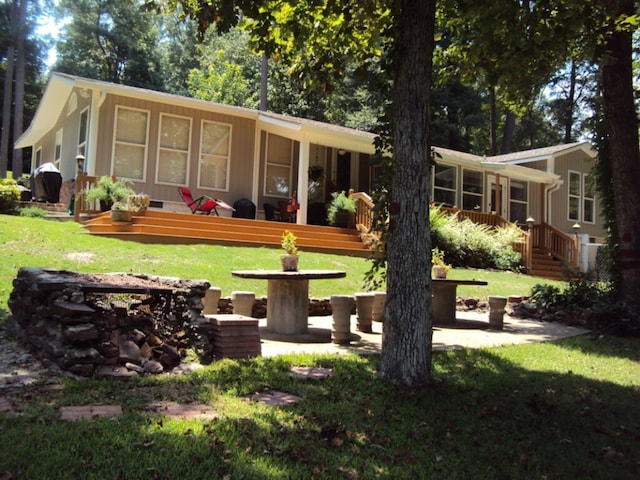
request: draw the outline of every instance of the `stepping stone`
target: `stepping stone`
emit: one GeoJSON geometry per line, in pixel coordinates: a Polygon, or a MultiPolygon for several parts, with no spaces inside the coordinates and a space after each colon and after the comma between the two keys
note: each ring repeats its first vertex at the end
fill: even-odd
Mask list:
{"type": "Polygon", "coordinates": [[[316,380],[322,380],[327,378],[332,375],[332,369],[328,368],[316,367],[292,367],[289,373],[293,376],[311,379],[316,380]]]}
{"type": "Polygon", "coordinates": [[[208,420],[218,418],[218,413],[209,406],[205,404],[180,404],[173,402],[158,402],[148,406],[152,411],[168,417],[186,419],[190,419],[194,418],[208,420]]]}
{"type": "Polygon", "coordinates": [[[62,420],[76,420],[82,418],[92,418],[102,416],[118,416],[122,414],[122,407],[118,405],[94,405],[92,406],[69,406],[60,408],[61,416],[62,420]]]}
{"type": "Polygon", "coordinates": [[[291,405],[296,403],[300,401],[301,397],[291,394],[285,392],[273,391],[264,391],[266,392],[257,393],[243,398],[250,400],[260,402],[266,404],[270,406],[278,406],[291,405]]]}

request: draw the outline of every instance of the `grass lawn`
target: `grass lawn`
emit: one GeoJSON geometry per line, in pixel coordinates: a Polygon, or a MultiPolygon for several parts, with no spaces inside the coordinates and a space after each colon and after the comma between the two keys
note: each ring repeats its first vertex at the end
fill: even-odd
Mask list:
{"type": "MultiPolygon", "coordinates": [[[[229,296],[233,290],[252,291],[258,296],[266,295],[267,282],[263,280],[242,279],[231,277],[231,271],[242,269],[278,269],[280,249],[217,246],[213,245],[165,245],[143,244],[88,235],[78,223],[0,215],[0,243],[3,253],[0,263],[0,314],[7,309],[7,301],[12,288],[12,282],[20,267],[40,267],[69,270],[86,273],[125,272],[179,277],[189,279],[207,279],[212,285],[222,288],[222,296],[229,296]]],[[[353,294],[364,289],[364,275],[371,265],[366,259],[301,251],[300,269],[334,269],[347,271],[347,277],[339,280],[315,280],[310,283],[310,295],[314,297],[327,297],[333,294],[353,294]]],[[[450,278],[487,280],[488,286],[462,286],[457,289],[459,295],[485,299],[490,295],[527,295],[535,283],[558,283],[543,279],[520,274],[494,271],[454,269],[450,272],[450,278]]]]}
{"type": "MultiPolygon", "coordinates": [[[[0,478],[33,479],[357,479],[573,479],[637,479],[640,473],[640,340],[587,335],[562,341],[483,349],[464,349],[433,353],[434,386],[424,391],[398,392],[378,378],[379,356],[297,354],[241,361],[221,360],[188,375],[143,377],[128,382],[90,379],[63,381],[63,388],[53,389],[39,385],[1,393],[16,411],[0,414],[0,478]],[[179,420],[148,413],[148,405],[159,400],[210,405],[219,415],[215,420],[179,420]],[[72,421],[61,420],[59,408],[66,405],[122,405],[123,416],[72,421]],[[301,396],[299,404],[276,408],[244,400],[244,396],[271,389],[301,396]],[[320,382],[289,376],[291,366],[332,367],[334,375],[320,382]]],[[[264,291],[267,285],[230,277],[231,269],[276,268],[277,250],[200,246],[167,246],[143,245],[86,236],[78,225],[0,215],[0,241],[5,252],[0,261],[0,308],[5,308],[12,280],[20,266],[63,268],[84,272],[126,271],[193,278],[208,278],[228,295],[233,289],[264,291]]],[[[359,292],[367,263],[362,259],[303,253],[304,268],[340,268],[348,271],[346,279],[318,285],[312,296],[359,292]]],[[[491,294],[526,294],[537,279],[515,274],[455,269],[453,277],[489,280],[491,294]]],[[[460,292],[485,298],[488,293],[460,292]]]]}

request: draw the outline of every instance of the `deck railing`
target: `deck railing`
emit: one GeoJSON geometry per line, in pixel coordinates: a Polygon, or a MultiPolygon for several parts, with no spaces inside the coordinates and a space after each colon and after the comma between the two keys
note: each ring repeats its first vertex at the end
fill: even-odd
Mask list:
{"type": "Polygon", "coordinates": [[[531,242],[532,248],[538,248],[550,254],[567,265],[577,267],[578,263],[578,245],[577,238],[572,238],[564,233],[549,225],[544,223],[534,225],[531,229],[531,242]]]}
{"type": "Polygon", "coordinates": [[[96,215],[102,212],[99,201],[88,202],[86,199],[86,190],[95,186],[100,177],[86,175],[82,173],[78,173],[76,177],[74,212],[74,220],[79,223],[81,214],[84,215],[96,215]]]}

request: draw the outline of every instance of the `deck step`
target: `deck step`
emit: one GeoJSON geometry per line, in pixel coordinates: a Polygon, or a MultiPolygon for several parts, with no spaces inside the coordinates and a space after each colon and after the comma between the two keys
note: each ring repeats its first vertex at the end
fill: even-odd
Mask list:
{"type": "Polygon", "coordinates": [[[85,229],[91,234],[151,243],[206,243],[243,246],[280,248],[282,232],[287,228],[297,236],[297,243],[299,250],[359,256],[367,256],[371,253],[363,244],[358,233],[354,230],[314,225],[301,225],[282,222],[198,215],[150,210],[143,215],[134,216],[131,224],[112,224],[108,211],[84,222],[85,229]]]}

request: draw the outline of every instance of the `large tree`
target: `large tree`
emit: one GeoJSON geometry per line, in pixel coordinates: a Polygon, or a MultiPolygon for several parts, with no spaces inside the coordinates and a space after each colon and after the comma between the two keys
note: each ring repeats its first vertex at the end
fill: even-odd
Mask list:
{"type": "Polygon", "coordinates": [[[387,240],[387,292],[381,376],[400,388],[417,388],[431,383],[431,254],[428,216],[430,175],[429,104],[435,12],[435,0],[344,0],[340,2],[319,0],[313,2],[220,0],[214,2],[198,0],[169,1],[173,5],[180,4],[185,13],[196,18],[203,29],[213,26],[223,32],[237,24],[243,14],[247,20],[245,25],[253,35],[257,50],[264,52],[270,57],[282,59],[292,65],[292,71],[307,76],[308,80],[330,89],[333,79],[340,76],[350,61],[361,66],[385,53],[387,63],[383,76],[390,81],[392,105],[391,117],[393,154],[390,190],[390,219],[387,240]]]}

